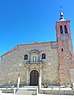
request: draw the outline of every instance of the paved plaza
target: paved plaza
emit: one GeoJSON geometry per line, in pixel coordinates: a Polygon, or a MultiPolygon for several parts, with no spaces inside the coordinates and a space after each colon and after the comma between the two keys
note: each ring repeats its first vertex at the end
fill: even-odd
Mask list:
{"type": "Polygon", "coordinates": [[[37,95],[21,95],[7,94],[2,94],[4,93],[0,94],[0,100],[41,100],[39,99],[44,100],[74,100],[74,96],[62,95],[63,96],[59,95],[39,95],[41,94],[37,95]]]}

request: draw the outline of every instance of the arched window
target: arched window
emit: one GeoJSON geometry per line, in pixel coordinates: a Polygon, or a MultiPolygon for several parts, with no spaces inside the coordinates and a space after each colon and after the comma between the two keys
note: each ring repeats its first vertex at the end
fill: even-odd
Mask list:
{"type": "Polygon", "coordinates": [[[61,50],[63,53],[63,48],[61,50]]]}
{"type": "Polygon", "coordinates": [[[24,60],[28,60],[28,55],[26,55],[28,54],[24,55],[24,60]]]}
{"type": "Polygon", "coordinates": [[[61,24],[60,29],[60,33],[63,34],[63,28],[61,24]]]}
{"type": "Polygon", "coordinates": [[[42,59],[46,59],[46,54],[44,52],[42,55],[42,59]]]}
{"type": "Polygon", "coordinates": [[[64,29],[65,33],[68,33],[68,30],[66,25],[64,25],[64,29]]]}

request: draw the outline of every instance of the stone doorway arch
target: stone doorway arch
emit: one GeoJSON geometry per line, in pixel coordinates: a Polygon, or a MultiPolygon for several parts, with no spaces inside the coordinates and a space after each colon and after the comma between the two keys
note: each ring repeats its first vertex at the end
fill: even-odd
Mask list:
{"type": "Polygon", "coordinates": [[[30,86],[38,86],[39,80],[39,72],[36,70],[32,70],[30,74],[30,86]]]}

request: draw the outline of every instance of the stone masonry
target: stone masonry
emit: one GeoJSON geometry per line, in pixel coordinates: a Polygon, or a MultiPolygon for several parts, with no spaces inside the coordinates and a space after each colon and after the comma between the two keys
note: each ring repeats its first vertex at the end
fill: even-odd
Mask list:
{"type": "MultiPolygon", "coordinates": [[[[36,43],[28,45],[19,45],[14,49],[8,53],[4,54],[2,57],[1,65],[0,70],[1,68],[0,73],[1,73],[0,78],[0,84],[9,84],[9,82],[12,84],[16,84],[17,82],[18,74],[20,74],[21,80],[21,84],[28,85],[29,85],[30,81],[30,72],[33,70],[38,70],[39,73],[41,67],[42,73],[42,84],[46,83],[49,84],[57,84],[59,83],[58,68],[58,51],[57,44],[56,42],[52,43],[48,42],[46,43],[40,43],[36,44],[36,43]],[[39,56],[39,60],[40,60],[43,62],[40,64],[41,63],[37,64],[35,63],[31,64],[27,64],[25,60],[24,62],[24,55],[27,54],[30,56],[29,54],[32,50],[36,50],[35,49],[39,51],[40,52],[38,56],[39,56]],[[46,59],[43,59],[42,61],[41,57],[42,53],[45,53],[46,55],[46,59]],[[28,72],[28,77],[27,74],[27,70],[28,72]]],[[[31,61],[31,58],[27,59],[29,60],[30,59],[31,61]]],[[[32,54],[33,56],[33,53],[32,54]]]]}

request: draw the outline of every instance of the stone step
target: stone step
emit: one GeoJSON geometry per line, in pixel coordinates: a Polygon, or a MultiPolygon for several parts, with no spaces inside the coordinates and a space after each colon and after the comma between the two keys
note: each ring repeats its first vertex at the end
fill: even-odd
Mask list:
{"type": "Polygon", "coordinates": [[[18,89],[15,94],[26,95],[37,95],[37,89],[32,89],[28,88],[30,89],[24,88],[20,88],[22,89],[18,89]]]}

